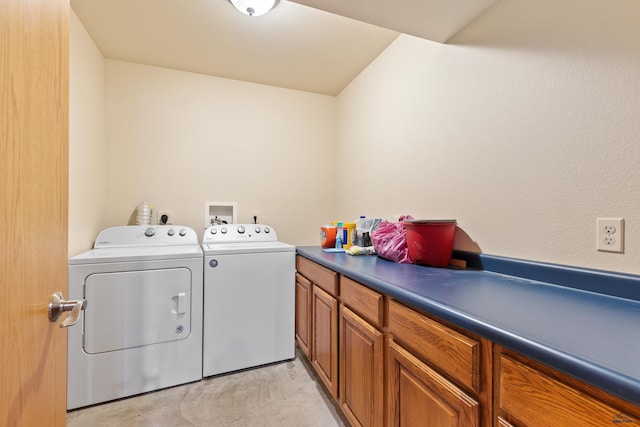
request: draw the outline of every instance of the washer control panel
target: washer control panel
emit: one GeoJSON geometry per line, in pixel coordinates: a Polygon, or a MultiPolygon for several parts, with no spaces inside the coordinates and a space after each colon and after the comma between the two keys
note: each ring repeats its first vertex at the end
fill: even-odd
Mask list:
{"type": "Polygon", "coordinates": [[[203,236],[203,244],[220,243],[255,242],[266,242],[277,241],[276,231],[271,227],[263,224],[221,224],[211,226],[206,229],[203,236]]]}

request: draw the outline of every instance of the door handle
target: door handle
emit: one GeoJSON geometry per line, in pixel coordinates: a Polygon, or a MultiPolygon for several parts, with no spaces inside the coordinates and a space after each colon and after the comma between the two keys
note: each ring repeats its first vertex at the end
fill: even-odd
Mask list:
{"type": "Polygon", "coordinates": [[[71,300],[69,301],[65,300],[62,293],[58,291],[52,294],[48,309],[49,320],[55,323],[63,312],[70,312],[60,325],[61,328],[75,325],[79,319],[81,310],[85,310],[87,303],[86,299],[78,300],[71,300]]]}

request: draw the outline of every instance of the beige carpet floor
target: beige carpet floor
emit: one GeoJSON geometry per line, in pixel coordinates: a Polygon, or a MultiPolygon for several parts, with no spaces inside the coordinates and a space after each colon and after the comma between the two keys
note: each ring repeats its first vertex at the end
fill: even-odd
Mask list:
{"type": "Polygon", "coordinates": [[[289,427],[343,427],[346,423],[341,417],[323,387],[314,380],[314,375],[305,359],[298,354],[295,360],[208,379],[188,384],[69,412],[67,418],[67,427],[134,426],[180,426],[289,427]]]}

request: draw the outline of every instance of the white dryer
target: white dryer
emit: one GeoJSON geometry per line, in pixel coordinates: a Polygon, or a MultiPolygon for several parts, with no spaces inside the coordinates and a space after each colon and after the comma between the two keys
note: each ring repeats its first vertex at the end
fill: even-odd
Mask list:
{"type": "Polygon", "coordinates": [[[202,378],[203,253],[194,230],[187,227],[169,225],[109,227],[98,235],[93,249],[69,259],[69,299],[86,299],[87,305],[78,323],[68,329],[68,369],[67,408],[72,409],[198,380],[202,378]]]}
{"type": "Polygon", "coordinates": [[[206,229],[203,238],[204,260],[204,319],[203,342],[203,377],[211,376],[295,358],[294,326],[295,322],[295,246],[278,241],[275,230],[264,224],[224,224],[212,226],[206,229]]]}

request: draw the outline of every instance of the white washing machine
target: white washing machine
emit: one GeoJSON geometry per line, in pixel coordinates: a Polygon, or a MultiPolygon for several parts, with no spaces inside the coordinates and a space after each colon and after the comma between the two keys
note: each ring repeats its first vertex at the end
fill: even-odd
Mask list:
{"type": "Polygon", "coordinates": [[[295,320],[295,246],[278,241],[275,230],[267,225],[255,224],[214,225],[206,229],[203,238],[204,262],[204,319],[203,342],[203,376],[206,377],[295,358],[294,328],[295,320]]]}
{"type": "Polygon", "coordinates": [[[86,299],[87,305],[77,324],[68,328],[68,369],[67,408],[72,409],[198,380],[202,379],[202,343],[203,253],[194,229],[170,225],[147,226],[110,227],[98,235],[93,249],[69,259],[69,299],[86,299]]]}

